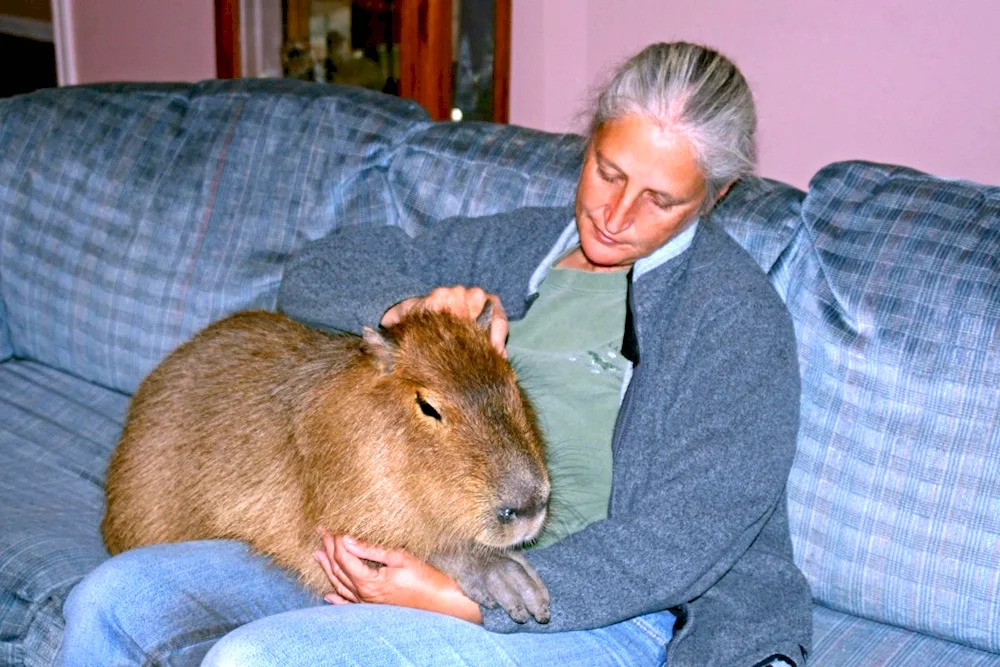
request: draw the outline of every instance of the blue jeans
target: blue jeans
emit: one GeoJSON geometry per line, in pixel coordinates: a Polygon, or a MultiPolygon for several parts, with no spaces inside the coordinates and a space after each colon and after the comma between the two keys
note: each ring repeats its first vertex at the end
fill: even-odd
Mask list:
{"type": "Polygon", "coordinates": [[[398,607],[369,604],[330,606],[314,597],[265,558],[252,553],[240,542],[215,540],[154,546],[127,552],[105,562],[76,586],[65,603],[66,632],[58,663],[64,666],[168,665],[172,667],[191,665],[257,667],[261,666],[386,665],[421,667],[480,665],[663,666],[675,618],[670,612],[655,613],[596,630],[574,632],[495,634],[475,625],[443,615],[398,607]]]}

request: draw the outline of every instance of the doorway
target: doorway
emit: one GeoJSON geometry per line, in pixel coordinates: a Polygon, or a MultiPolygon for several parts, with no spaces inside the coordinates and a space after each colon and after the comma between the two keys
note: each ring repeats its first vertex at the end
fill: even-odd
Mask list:
{"type": "Polygon", "coordinates": [[[280,76],[331,84],[357,85],[416,100],[437,120],[484,120],[507,123],[509,91],[511,0],[216,0],[216,46],[219,77],[280,76]]]}

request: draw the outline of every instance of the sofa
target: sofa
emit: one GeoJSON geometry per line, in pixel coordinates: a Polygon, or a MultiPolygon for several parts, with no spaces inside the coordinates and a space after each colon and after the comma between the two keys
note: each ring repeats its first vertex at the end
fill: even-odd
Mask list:
{"type": "MultiPolygon", "coordinates": [[[[580,136],[483,123],[436,123],[410,102],[359,89],[279,80],[245,80],[174,84],[108,84],[45,90],[0,101],[0,665],[50,666],[62,636],[61,606],[75,583],[108,556],[99,537],[105,467],[120,431],[129,396],[161,358],[204,326],[238,309],[274,307],[284,264],[299,248],[342,224],[398,225],[411,234],[448,216],[479,216],[523,206],[566,204],[573,196],[584,143],[580,136]]],[[[934,177],[902,166],[842,161],[819,170],[805,191],[769,179],[749,180],[735,187],[710,217],[753,255],[785,301],[796,325],[802,380],[800,441],[786,491],[796,560],[811,585],[815,603],[811,664],[821,667],[896,666],[1000,667],[1000,187],[934,177]]]]}

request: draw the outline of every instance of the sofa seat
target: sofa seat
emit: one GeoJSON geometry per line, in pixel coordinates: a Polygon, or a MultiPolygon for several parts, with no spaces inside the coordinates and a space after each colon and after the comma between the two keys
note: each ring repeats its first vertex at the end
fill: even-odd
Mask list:
{"type": "Polygon", "coordinates": [[[813,650],[809,658],[809,665],[817,667],[1000,667],[1000,656],[937,638],[835,611],[816,604],[813,611],[813,650]]]}
{"type": "Polygon", "coordinates": [[[71,587],[108,556],[97,529],[103,509],[103,478],[108,459],[120,431],[129,397],[34,362],[10,361],[0,364],[0,591],[0,665],[50,666],[63,636],[62,604],[71,587]]]}

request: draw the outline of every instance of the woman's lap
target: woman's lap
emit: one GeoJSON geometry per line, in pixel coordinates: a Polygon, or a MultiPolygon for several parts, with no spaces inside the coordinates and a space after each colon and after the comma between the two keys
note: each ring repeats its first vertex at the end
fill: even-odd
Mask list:
{"type": "Polygon", "coordinates": [[[671,635],[674,618],[668,611],[654,614],[596,630],[572,632],[495,634],[468,622],[429,612],[383,605],[364,604],[320,607],[289,612],[260,620],[233,631],[215,645],[202,664],[206,667],[297,667],[301,666],[344,667],[377,665],[381,667],[459,667],[483,665],[530,666],[550,664],[571,667],[591,667],[628,665],[658,667],[665,663],[665,646],[671,635]]]}
{"type": "Polygon", "coordinates": [[[252,554],[242,542],[214,540],[157,545],[125,552],[103,563],[74,588],[64,606],[66,630],[58,664],[68,666],[148,664],[196,665],[215,641],[237,627],[266,616],[322,603],[264,557],[252,554]]]}
{"type": "Polygon", "coordinates": [[[490,664],[523,665],[662,665],[674,618],[665,612],[590,631],[566,633],[534,633],[496,634],[451,617],[403,608],[367,604],[328,606],[309,594],[294,579],[239,542],[216,540],[151,546],[121,554],[101,565],[73,590],[64,607],[66,631],[59,665],[197,665],[216,644],[205,664],[257,666],[280,665],[467,665],[490,664]]]}

